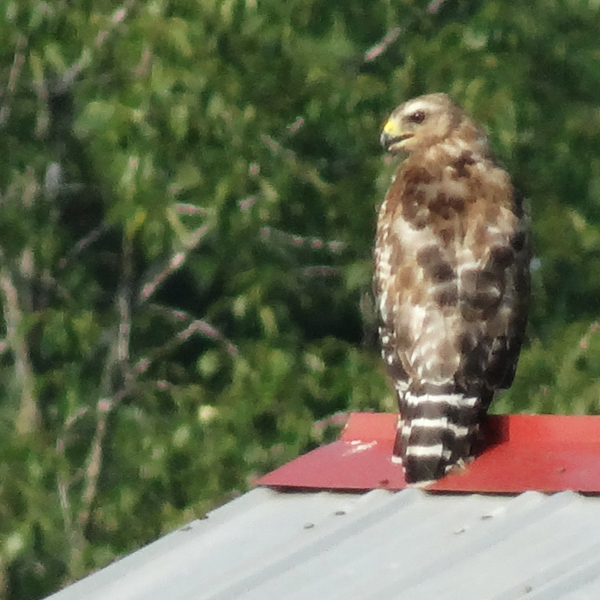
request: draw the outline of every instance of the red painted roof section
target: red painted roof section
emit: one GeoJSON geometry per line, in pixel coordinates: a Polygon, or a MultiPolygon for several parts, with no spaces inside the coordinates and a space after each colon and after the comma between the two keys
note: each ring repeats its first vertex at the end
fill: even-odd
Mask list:
{"type": "MultiPolygon", "coordinates": [[[[529,490],[548,492],[571,490],[581,492],[600,493],[600,417],[589,416],[523,415],[489,416],[482,427],[486,444],[476,459],[461,472],[450,474],[425,488],[436,491],[502,493],[519,493],[529,490]]],[[[396,430],[397,418],[396,414],[352,413],[339,441],[322,447],[296,459],[261,478],[257,484],[282,488],[363,490],[379,488],[398,490],[406,487],[401,465],[391,462],[391,456],[396,430]]]]}

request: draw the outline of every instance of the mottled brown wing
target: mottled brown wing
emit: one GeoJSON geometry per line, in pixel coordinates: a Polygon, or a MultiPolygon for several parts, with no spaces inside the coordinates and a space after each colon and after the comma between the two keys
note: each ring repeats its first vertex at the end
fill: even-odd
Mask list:
{"type": "Polygon", "coordinates": [[[530,237],[529,220],[526,214],[521,216],[521,228],[516,232],[511,241],[511,246],[514,252],[514,263],[512,271],[514,293],[517,299],[513,312],[510,328],[506,336],[496,339],[491,349],[488,364],[483,374],[483,378],[490,389],[508,389],[512,384],[515,374],[522,345],[525,338],[530,296],[530,265],[532,254],[530,237]]]}
{"type": "Polygon", "coordinates": [[[463,300],[467,311],[477,311],[485,313],[484,307],[495,313],[506,313],[506,328],[503,332],[486,331],[477,339],[465,342],[462,353],[459,377],[467,393],[481,393],[482,403],[481,409],[485,411],[488,407],[496,390],[508,389],[513,381],[523,340],[527,323],[530,288],[529,268],[531,257],[531,249],[529,231],[529,218],[522,212],[520,200],[516,211],[519,223],[507,246],[494,248],[489,260],[483,269],[477,273],[472,289],[467,286],[467,293],[463,291],[463,300]]]}

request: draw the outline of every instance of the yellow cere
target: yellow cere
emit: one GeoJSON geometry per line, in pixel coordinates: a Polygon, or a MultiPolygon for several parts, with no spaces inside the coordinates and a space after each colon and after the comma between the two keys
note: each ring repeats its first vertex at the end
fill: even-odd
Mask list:
{"type": "Polygon", "coordinates": [[[394,119],[389,119],[384,126],[383,131],[387,134],[394,134],[398,132],[398,129],[397,124],[394,119]]]}

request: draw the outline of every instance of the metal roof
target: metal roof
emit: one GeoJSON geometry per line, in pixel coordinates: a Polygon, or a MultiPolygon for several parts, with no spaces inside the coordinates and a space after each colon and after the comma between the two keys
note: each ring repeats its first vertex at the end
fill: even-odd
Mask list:
{"type": "Polygon", "coordinates": [[[435,600],[600,599],[600,498],[565,492],[549,495],[530,491],[517,496],[438,494],[410,488],[397,492],[380,489],[365,493],[285,492],[260,487],[210,513],[208,518],[195,521],[52,596],[52,600],[267,600],[430,599],[435,600]]]}
{"type": "MultiPolygon", "coordinates": [[[[482,438],[476,459],[463,469],[457,469],[428,486],[428,490],[456,492],[519,493],[532,490],[551,492],[571,490],[587,493],[600,493],[600,416],[526,415],[492,415],[482,422],[482,438]]],[[[272,487],[351,490],[383,489],[398,490],[407,487],[401,465],[392,461],[393,446],[397,430],[398,415],[383,413],[352,413],[339,440],[316,449],[286,464],[261,478],[258,483],[272,487]]]]}

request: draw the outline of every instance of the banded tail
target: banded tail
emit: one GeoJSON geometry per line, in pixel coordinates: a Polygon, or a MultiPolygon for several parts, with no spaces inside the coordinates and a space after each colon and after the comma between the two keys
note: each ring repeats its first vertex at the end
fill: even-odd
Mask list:
{"type": "Polygon", "coordinates": [[[407,391],[400,402],[400,414],[394,450],[394,460],[402,462],[407,483],[424,484],[443,477],[453,466],[459,465],[472,456],[472,447],[477,435],[479,418],[481,413],[481,401],[478,397],[457,393],[444,393],[433,389],[418,392],[407,391]]]}

